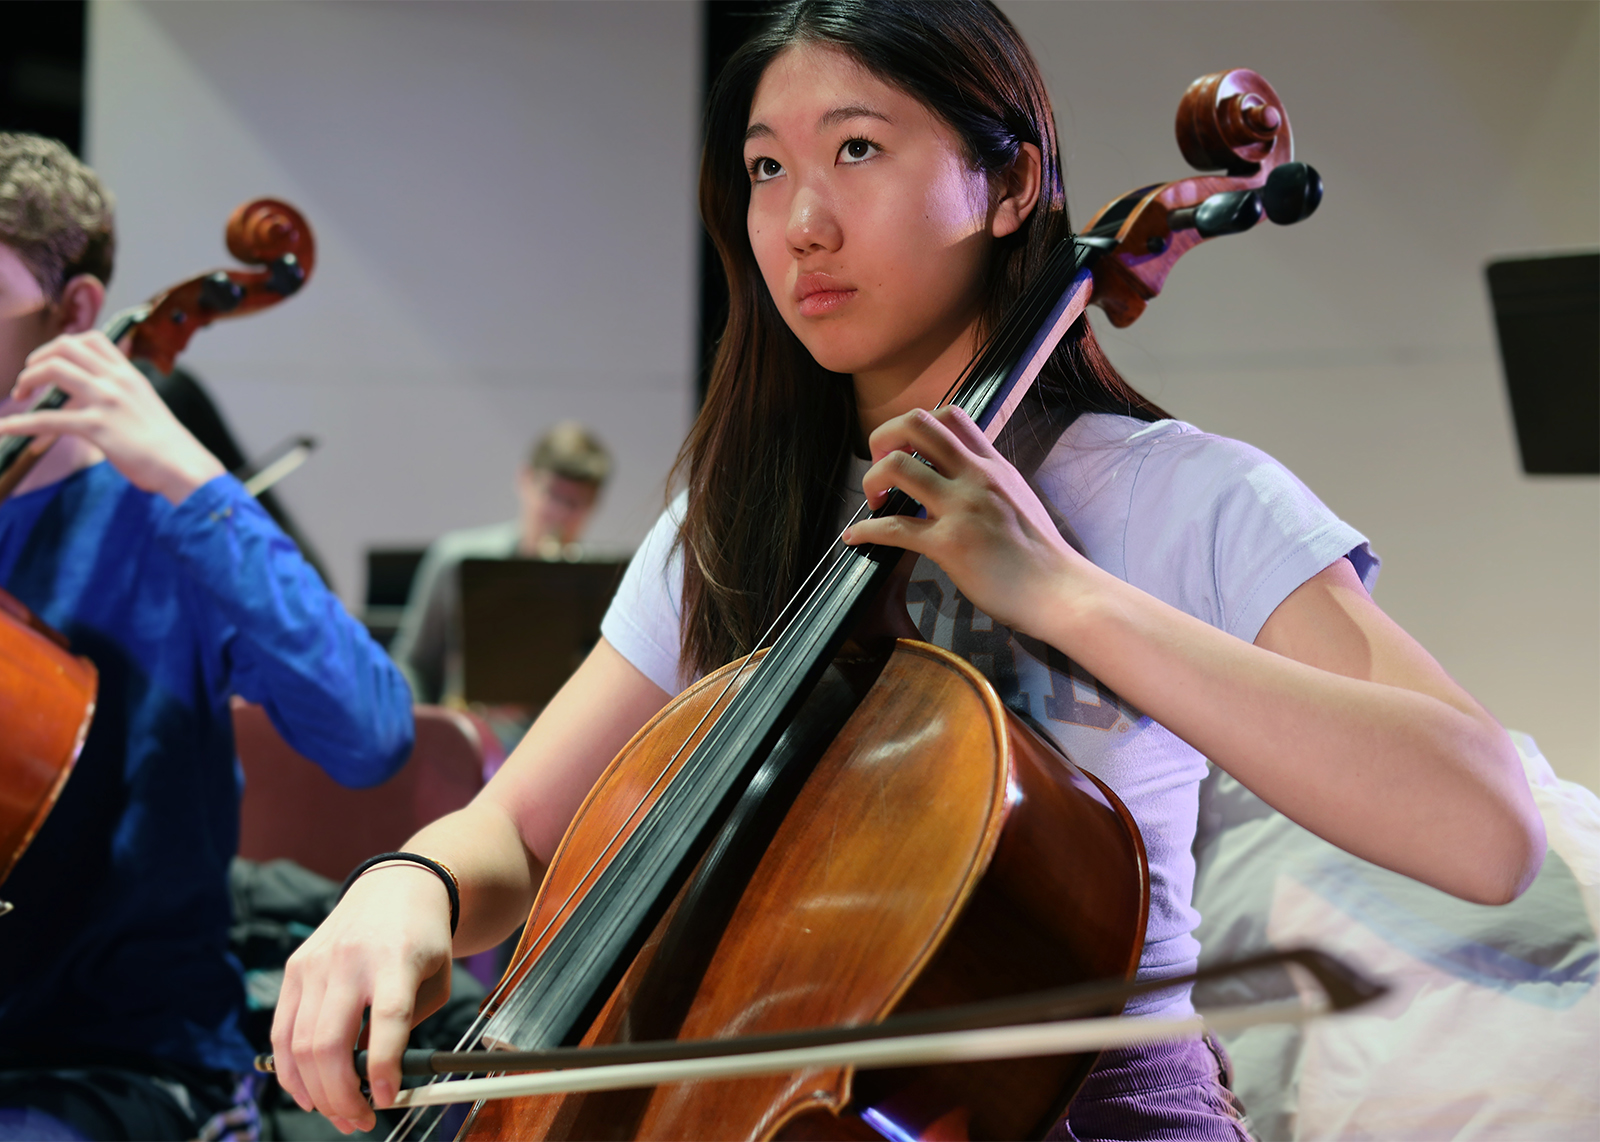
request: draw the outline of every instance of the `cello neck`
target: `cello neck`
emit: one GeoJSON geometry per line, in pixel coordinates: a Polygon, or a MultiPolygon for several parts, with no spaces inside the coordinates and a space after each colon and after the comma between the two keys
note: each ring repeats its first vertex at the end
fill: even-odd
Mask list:
{"type": "Polygon", "coordinates": [[[943,404],[965,411],[993,443],[1037,378],[1044,365],[1072,324],[1082,315],[1093,292],[1092,263],[1104,244],[1094,240],[1066,239],[1057,246],[1028,290],[1015,302],[1001,326],[965,372],[943,404]]]}

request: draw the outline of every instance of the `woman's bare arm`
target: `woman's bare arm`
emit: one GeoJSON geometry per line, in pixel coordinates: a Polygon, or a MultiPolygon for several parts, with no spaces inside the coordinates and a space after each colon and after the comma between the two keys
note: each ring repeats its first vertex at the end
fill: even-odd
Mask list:
{"type": "Polygon", "coordinates": [[[1372,602],[1348,561],[1341,559],[1293,592],[1270,617],[1251,646],[1096,570],[1100,582],[1050,614],[1045,640],[1067,648],[1091,672],[1292,819],[1347,851],[1472,901],[1506,903],[1530,883],[1544,858],[1543,828],[1514,749],[1505,731],[1411,637],[1372,602]]]}
{"type": "Polygon", "coordinates": [[[450,959],[498,945],[526,917],[550,856],[585,793],[625,743],[670,697],[603,640],[542,713],[494,779],[468,806],[421,829],[404,847],[444,863],[460,881],[461,908],[458,931],[451,941],[447,892],[432,872],[412,864],[383,865],[360,877],[337,908],[289,960],[274,1022],[273,1044],[280,1081],[303,1109],[320,1109],[340,1130],[371,1129],[375,1116],[359,1090],[351,1059],[364,1010],[370,1008],[368,1048],[373,1105],[389,1106],[399,1085],[399,1058],[413,1026],[447,999],[450,959]]]}
{"type": "Polygon", "coordinates": [[[1061,650],[1289,817],[1352,853],[1472,901],[1509,901],[1531,881],[1544,857],[1543,828],[1514,750],[1505,731],[1370,599],[1343,558],[1295,590],[1268,618],[1254,646],[1187,614],[1096,567],[1065,544],[1033,492],[964,415],[950,410],[912,412],[886,423],[871,436],[875,463],[864,484],[873,507],[897,486],[928,508],[927,518],[895,517],[855,524],[850,542],[881,542],[927,554],[984,612],[1061,650]]]}

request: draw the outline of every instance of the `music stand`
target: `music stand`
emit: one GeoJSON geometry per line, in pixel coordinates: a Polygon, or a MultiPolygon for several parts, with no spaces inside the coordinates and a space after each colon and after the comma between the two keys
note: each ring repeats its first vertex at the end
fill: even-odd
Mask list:
{"type": "Polygon", "coordinates": [[[1585,253],[1501,260],[1488,265],[1487,271],[1499,342],[1524,472],[1531,474],[1600,474],[1600,253],[1585,253]]]}
{"type": "Polygon", "coordinates": [[[562,562],[515,558],[511,559],[465,559],[460,565],[463,678],[463,696],[468,702],[521,706],[536,712],[553,696],[599,639],[602,618],[624,570],[626,561],[562,562]]]}

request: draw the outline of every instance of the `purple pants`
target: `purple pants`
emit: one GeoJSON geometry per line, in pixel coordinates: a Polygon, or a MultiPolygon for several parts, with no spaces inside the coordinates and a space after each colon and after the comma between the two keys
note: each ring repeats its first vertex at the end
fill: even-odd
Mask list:
{"type": "Polygon", "coordinates": [[[1221,1046],[1209,1037],[1105,1051],[1075,1097],[1067,1114],[1045,1137],[1054,1142],[1133,1142],[1146,1139],[1247,1142],[1251,1140],[1242,1105],[1231,1091],[1231,1067],[1221,1046]]]}

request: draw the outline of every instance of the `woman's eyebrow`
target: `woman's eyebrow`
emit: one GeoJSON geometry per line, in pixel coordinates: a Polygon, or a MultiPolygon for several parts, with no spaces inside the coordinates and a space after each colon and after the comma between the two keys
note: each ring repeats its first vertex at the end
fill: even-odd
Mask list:
{"type": "MultiPolygon", "coordinates": [[[[818,121],[816,128],[820,131],[852,119],[861,118],[872,118],[891,125],[893,121],[890,116],[867,105],[853,104],[835,108],[823,114],[818,121]]],[[[770,138],[775,136],[774,130],[766,124],[758,121],[750,124],[744,135],[745,143],[757,138],[770,138]]]]}
{"type": "Polygon", "coordinates": [[[819,118],[817,128],[821,130],[855,118],[872,118],[891,125],[893,121],[888,115],[869,106],[860,104],[853,104],[832,109],[819,118]]]}

